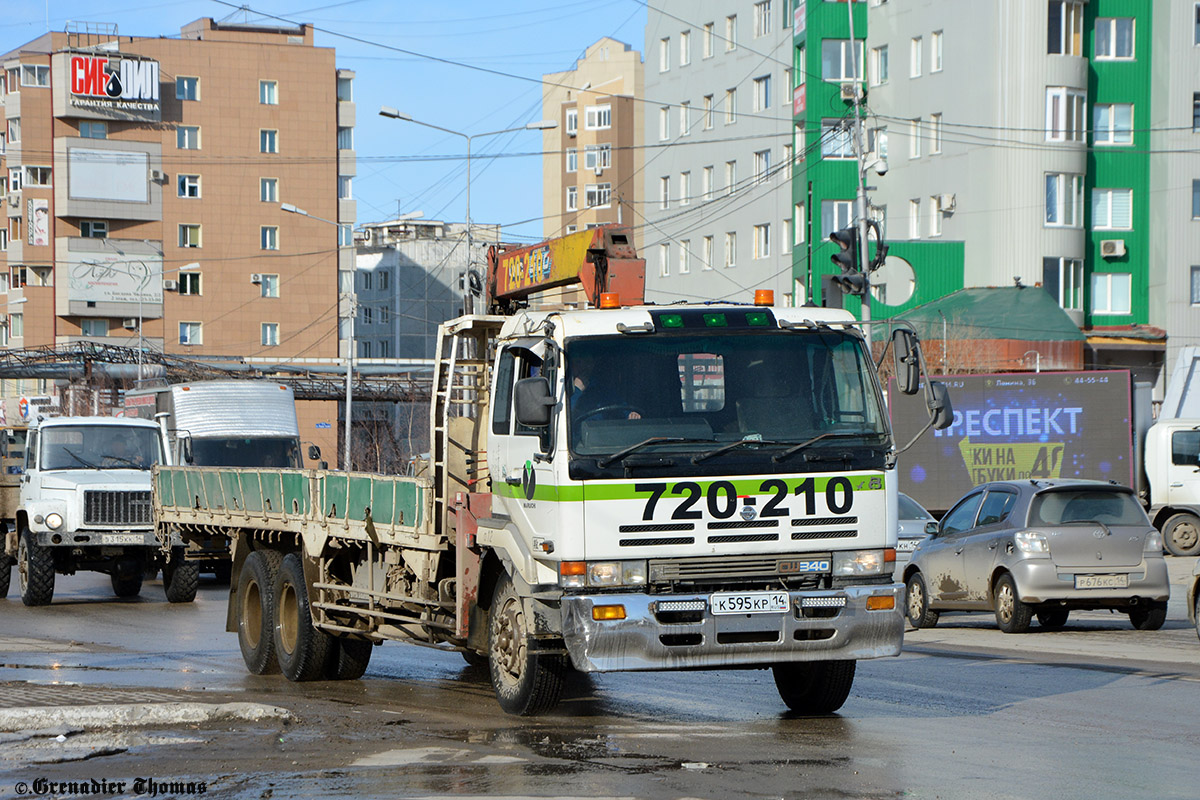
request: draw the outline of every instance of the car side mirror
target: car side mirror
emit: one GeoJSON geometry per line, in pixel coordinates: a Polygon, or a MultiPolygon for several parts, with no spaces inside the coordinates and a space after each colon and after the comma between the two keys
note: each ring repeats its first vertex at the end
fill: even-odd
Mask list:
{"type": "Polygon", "coordinates": [[[949,427],[953,422],[953,410],[948,387],[940,381],[929,381],[930,397],[928,403],[930,416],[932,420],[932,427],[938,430],[943,430],[949,427]]]}
{"type": "Polygon", "coordinates": [[[542,375],[517,381],[514,388],[515,415],[519,424],[529,427],[548,427],[551,419],[551,408],[555,405],[548,379],[542,375]]]}
{"type": "Polygon", "coordinates": [[[898,388],[904,395],[913,395],[919,390],[920,369],[919,346],[917,338],[913,332],[904,328],[898,328],[892,333],[893,345],[894,369],[898,388]]]}
{"type": "Polygon", "coordinates": [[[319,460],[321,457],[321,451],[318,445],[310,444],[307,451],[307,455],[310,460],[319,460]]]}
{"type": "Polygon", "coordinates": [[[934,521],[926,522],[925,529],[925,533],[929,535],[933,536],[937,535],[939,528],[938,523],[934,521]]]}
{"type": "Polygon", "coordinates": [[[182,454],[184,462],[189,464],[193,463],[193,456],[192,443],[190,437],[185,437],[180,440],[182,454]]]}

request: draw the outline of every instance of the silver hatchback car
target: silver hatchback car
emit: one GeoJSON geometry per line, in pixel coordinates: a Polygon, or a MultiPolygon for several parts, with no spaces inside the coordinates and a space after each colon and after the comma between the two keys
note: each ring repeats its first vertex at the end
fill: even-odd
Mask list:
{"type": "Polygon", "coordinates": [[[999,628],[1008,634],[1027,631],[1034,616],[1042,627],[1062,627],[1072,609],[1114,609],[1127,613],[1134,628],[1154,631],[1164,624],[1169,594],[1168,572],[1162,553],[1162,539],[1129,488],[1097,481],[1031,480],[982,484],[967,494],[944,515],[935,534],[918,545],[902,574],[907,587],[906,614],[916,628],[934,626],[941,611],[994,611],[999,628]]]}

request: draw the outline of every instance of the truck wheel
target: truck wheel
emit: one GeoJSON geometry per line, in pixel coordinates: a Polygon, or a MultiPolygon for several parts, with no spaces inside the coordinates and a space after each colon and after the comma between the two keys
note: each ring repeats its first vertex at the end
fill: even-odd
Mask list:
{"type": "Polygon", "coordinates": [[[110,576],[114,594],[119,598],[130,598],[137,597],[140,593],[143,582],[143,576],[140,572],[130,576],[121,577],[114,573],[110,576]]]}
{"type": "Polygon", "coordinates": [[[291,681],[309,681],[323,678],[332,640],[326,633],[313,627],[302,561],[297,553],[289,553],[281,562],[275,584],[276,615],[274,629],[274,644],[277,661],[284,675],[291,681]]]}
{"type": "Polygon", "coordinates": [[[1167,519],[1162,529],[1164,544],[1169,553],[1176,556],[1194,556],[1200,554],[1200,518],[1188,513],[1180,513],[1167,519]]]}
{"type": "Polygon", "coordinates": [[[909,578],[906,584],[906,615],[915,629],[931,628],[936,625],[940,616],[940,612],[929,609],[929,597],[926,582],[920,572],[914,572],[909,578]]]}
{"type": "Polygon", "coordinates": [[[18,544],[17,560],[19,585],[23,603],[27,606],[40,606],[50,604],[53,596],[55,579],[55,572],[52,555],[48,549],[41,546],[33,539],[33,535],[27,529],[22,532],[18,544]]]}
{"type": "Polygon", "coordinates": [[[1167,602],[1156,602],[1153,601],[1130,607],[1128,612],[1131,624],[1136,630],[1150,631],[1159,630],[1165,622],[1167,611],[1167,602]]]}
{"type": "Polygon", "coordinates": [[[849,695],[855,675],[856,664],[854,660],[843,661],[803,662],[777,664],[772,667],[775,683],[781,698],[791,711],[807,716],[826,715],[835,712],[842,707],[849,695]]]}
{"type": "Polygon", "coordinates": [[[1024,633],[1028,631],[1033,617],[1032,607],[1020,599],[1012,575],[1004,574],[998,581],[995,588],[994,606],[997,623],[1000,630],[1005,633],[1024,633]]]}
{"type": "Polygon", "coordinates": [[[330,680],[356,680],[362,677],[368,666],[374,648],[372,641],[359,639],[338,638],[331,640],[325,672],[325,677],[330,680]]]}
{"type": "Polygon", "coordinates": [[[1049,629],[1060,629],[1065,625],[1069,617],[1070,609],[1059,607],[1051,607],[1041,609],[1036,612],[1036,617],[1040,626],[1049,629]]]}
{"type": "Polygon", "coordinates": [[[6,598],[10,587],[11,577],[11,571],[14,561],[10,556],[4,554],[0,554],[0,599],[6,598]]]}
{"type": "Polygon", "coordinates": [[[497,582],[489,615],[489,665],[491,681],[501,708],[507,713],[522,716],[539,714],[550,710],[560,701],[565,670],[564,657],[557,655],[539,655],[529,647],[529,622],[525,616],[523,602],[510,578],[506,575],[497,582]]]}
{"type": "Polygon", "coordinates": [[[240,572],[236,594],[238,638],[244,661],[251,674],[262,675],[280,671],[274,652],[275,603],[274,589],[283,555],[273,549],[254,550],[246,559],[240,572]]]}
{"type": "Polygon", "coordinates": [[[163,586],[166,599],[171,603],[188,603],[193,602],[197,594],[199,579],[199,563],[184,560],[182,548],[173,549],[169,559],[163,568],[163,586]]]}

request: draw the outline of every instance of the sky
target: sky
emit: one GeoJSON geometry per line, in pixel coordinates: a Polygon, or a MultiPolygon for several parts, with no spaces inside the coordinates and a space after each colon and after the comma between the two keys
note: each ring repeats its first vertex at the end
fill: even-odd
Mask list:
{"type": "MultiPolygon", "coordinates": [[[[180,27],[203,16],[233,22],[304,22],[314,25],[316,45],[335,48],[338,67],[355,70],[357,176],[353,188],[359,224],[393,218],[399,213],[423,212],[425,218],[459,222],[466,219],[465,141],[462,137],[379,116],[380,105],[394,107],[420,121],[472,135],[523,126],[541,119],[541,75],[571,69],[590,44],[608,35],[641,51],[647,12],[641,0],[530,0],[435,2],[356,0],[323,3],[319,0],[249,0],[245,5],[205,0],[182,2],[71,2],[11,0],[0,17],[0,53],[11,51],[49,30],[64,31],[67,21],[116,23],[120,36],[178,36],[180,27]]],[[[507,240],[537,241],[542,237],[541,131],[521,131],[476,139],[472,144],[471,217],[476,224],[501,224],[507,240]]]]}

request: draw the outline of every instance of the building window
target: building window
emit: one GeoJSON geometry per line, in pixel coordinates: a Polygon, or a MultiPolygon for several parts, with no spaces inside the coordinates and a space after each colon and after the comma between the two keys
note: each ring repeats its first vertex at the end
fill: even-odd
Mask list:
{"type": "Polygon", "coordinates": [[[724,240],[725,245],[724,254],[724,266],[728,268],[736,267],[737,236],[735,232],[726,232],[724,240]]]}
{"type": "Polygon", "coordinates": [[[923,41],[921,36],[911,38],[910,49],[910,77],[915,78],[920,77],[922,73],[923,49],[923,41]]]}
{"type": "Polygon", "coordinates": [[[754,79],[753,88],[754,92],[753,99],[754,112],[760,112],[769,109],[771,104],[771,76],[767,75],[754,79]]]}
{"type": "Polygon", "coordinates": [[[854,157],[852,133],[847,124],[839,119],[822,119],[821,144],[821,158],[836,159],[850,159],[854,157]]]}
{"type": "Polygon", "coordinates": [[[735,160],[725,162],[725,195],[731,195],[737,181],[737,164],[735,160]]]}
{"type": "Polygon", "coordinates": [[[686,274],[690,272],[690,240],[681,240],[679,244],[678,269],[679,274],[686,274]]]}
{"type": "Polygon", "coordinates": [[[81,332],[83,336],[100,337],[108,336],[108,319],[85,319],[81,320],[81,332]]]}
{"type": "Polygon", "coordinates": [[[679,192],[678,197],[680,205],[689,205],[691,197],[691,187],[690,183],[691,175],[690,171],[680,172],[679,185],[679,192]]]}
{"type": "Polygon", "coordinates": [[[660,39],[659,50],[660,61],[659,68],[660,73],[669,71],[670,67],[670,37],[665,37],[660,39]]]}
{"type": "Polygon", "coordinates": [[[1069,310],[1083,310],[1083,263],[1081,259],[1058,258],[1043,258],[1043,286],[1062,308],[1069,310]]]}
{"type": "Polygon", "coordinates": [[[821,232],[819,238],[823,241],[832,233],[843,229],[853,224],[853,200],[824,200],[821,206],[821,232]]]}
{"type": "Polygon", "coordinates": [[[754,238],[753,243],[753,259],[764,259],[770,257],[771,253],[770,224],[760,224],[753,227],[754,238]]]}
{"type": "Polygon", "coordinates": [[[770,0],[763,0],[754,4],[754,34],[755,38],[759,38],[769,35],[772,31],[772,18],[771,13],[772,5],[770,0]]]}
{"type": "Polygon", "coordinates": [[[911,159],[916,159],[921,157],[921,120],[918,118],[910,121],[909,131],[910,151],[909,155],[911,159]]]}
{"type": "Polygon", "coordinates": [[[187,272],[181,271],[179,274],[179,287],[178,291],[179,295],[197,296],[201,295],[201,272],[187,272]]]}
{"type": "Polygon", "coordinates": [[[10,336],[16,338],[23,337],[23,314],[19,313],[14,313],[9,315],[9,322],[8,331],[10,336]]]}
{"type": "Polygon", "coordinates": [[[793,211],[793,233],[792,242],[795,247],[804,244],[806,240],[807,215],[805,204],[795,204],[793,211]]]}
{"type": "Polygon", "coordinates": [[[338,247],[351,247],[354,245],[353,226],[349,224],[338,224],[338,247]]]}
{"type": "Polygon", "coordinates": [[[50,86],[50,68],[46,65],[33,65],[23,64],[21,67],[21,85],[28,87],[41,87],[45,88],[50,86]]]}
{"type": "Polygon", "coordinates": [[[354,127],[339,127],[337,130],[337,148],[340,150],[354,150],[354,127]]]}
{"type": "Polygon", "coordinates": [[[1093,127],[1095,144],[1132,144],[1132,124],[1133,104],[1096,104],[1093,109],[1094,122],[1093,127]]]}
{"type": "Polygon", "coordinates": [[[888,46],[887,45],[871,49],[870,76],[872,86],[876,86],[888,83],[889,77],[888,46]]]}
{"type": "Polygon", "coordinates": [[[659,110],[659,140],[664,141],[668,140],[670,136],[669,131],[670,107],[661,107],[659,110]]]}
{"type": "Polygon", "coordinates": [[[199,77],[190,77],[180,76],[176,78],[176,99],[186,101],[199,101],[199,77]]]}
{"type": "Polygon", "coordinates": [[[83,138],[100,139],[107,139],[107,123],[103,121],[80,121],[80,135],[83,138]]]}
{"type": "MultiPolygon", "coordinates": [[[[806,55],[807,49],[804,43],[795,48],[796,56],[795,60],[796,76],[796,86],[802,86],[806,85],[807,70],[806,67],[806,55]]],[[[789,103],[791,99],[789,96],[789,103]]]]}
{"type": "Polygon", "coordinates": [[[1097,18],[1095,30],[1095,50],[1097,59],[1132,59],[1134,55],[1134,18],[1097,18]]]}
{"type": "Polygon", "coordinates": [[[724,101],[724,123],[728,125],[736,123],[736,106],[737,92],[736,88],[726,89],[724,101]]]}
{"type": "Polygon", "coordinates": [[[178,226],[179,238],[179,247],[184,248],[197,248],[201,247],[201,226],[198,224],[181,224],[178,226]]]}
{"type": "Polygon", "coordinates": [[[336,92],[338,101],[349,102],[353,102],[353,79],[349,77],[337,77],[337,87],[336,92]]]}
{"type": "Polygon", "coordinates": [[[274,154],[279,152],[278,147],[278,131],[273,129],[260,129],[260,153],[274,154]]]}
{"type": "Polygon", "coordinates": [[[1132,189],[1092,189],[1092,229],[1125,230],[1132,230],[1132,189]]]}
{"type": "Polygon", "coordinates": [[[578,126],[578,108],[567,109],[565,113],[565,127],[567,134],[573,136],[577,134],[578,126]]]}
{"type": "MultiPolygon", "coordinates": [[[[278,105],[278,86],[277,81],[269,80],[263,80],[259,82],[259,103],[265,105],[278,105]]],[[[341,149],[350,149],[348,148],[338,148],[341,149]]]]}
{"type": "Polygon", "coordinates": [[[938,113],[936,114],[931,114],[929,128],[930,154],[940,154],[942,151],[942,114],[938,113]]]}
{"type": "Polygon", "coordinates": [[[1193,132],[1200,133],[1200,92],[1195,92],[1193,95],[1193,132]]]}
{"type": "Polygon", "coordinates": [[[737,46],[736,40],[737,36],[737,15],[731,15],[726,17],[725,22],[725,51],[728,52],[735,50],[737,46]]]}
{"type": "Polygon", "coordinates": [[[278,323],[261,323],[261,346],[277,346],[279,343],[279,327],[278,323]]]}
{"type": "Polygon", "coordinates": [[[666,176],[660,177],[660,194],[659,209],[668,209],[670,204],[669,201],[670,178],[666,176]]]}
{"type": "Polygon", "coordinates": [[[14,144],[21,141],[21,121],[19,117],[15,117],[7,120],[8,142],[14,144]]]}
{"type": "Polygon", "coordinates": [[[712,165],[703,167],[702,172],[701,196],[704,201],[709,201],[713,199],[714,193],[714,169],[712,165]]]}
{"type": "Polygon", "coordinates": [[[181,125],[177,127],[177,149],[194,150],[200,149],[200,128],[197,126],[187,126],[181,125]]]}
{"type": "Polygon", "coordinates": [[[273,203],[278,202],[278,178],[260,178],[260,201],[273,203]]]}
{"type": "Polygon", "coordinates": [[[569,173],[573,173],[577,171],[578,162],[577,153],[577,148],[567,148],[565,152],[565,172],[569,173]]]}
{"type": "Polygon", "coordinates": [[[1086,95],[1083,91],[1064,87],[1050,87],[1046,93],[1046,141],[1084,141],[1086,95]]]}
{"type": "MultiPolygon", "coordinates": [[[[706,95],[703,99],[703,130],[711,130],[714,125],[714,95],[706,95]]],[[[1197,108],[1200,108],[1200,101],[1197,101],[1197,108]]],[[[1200,120],[1200,114],[1199,112],[1196,119],[1200,120]]]]}
{"type": "Polygon", "coordinates": [[[686,136],[690,134],[690,102],[684,100],[679,107],[679,112],[680,136],[686,136]]]}
{"type": "Polygon", "coordinates": [[[387,358],[391,357],[391,341],[384,339],[379,342],[380,348],[380,357],[387,358]]]}
{"type": "Polygon", "coordinates": [[[611,183],[601,183],[599,184],[587,184],[585,188],[585,200],[587,208],[606,208],[610,206],[611,198],[611,183]]]}
{"type": "Polygon", "coordinates": [[[1192,219],[1200,219],[1200,180],[1193,180],[1192,185],[1192,219]]]}
{"type": "Polygon", "coordinates": [[[19,242],[23,241],[21,233],[22,223],[22,217],[8,217],[8,237],[11,242],[19,242]]]}
{"type": "Polygon", "coordinates": [[[920,211],[921,201],[918,199],[910,199],[909,204],[909,238],[915,240],[920,239],[920,211]]]}
{"type": "Polygon", "coordinates": [[[1131,313],[1131,275],[1127,273],[1094,273],[1092,277],[1092,314],[1103,314],[1126,315],[1131,313]]]}
{"type": "Polygon", "coordinates": [[[680,35],[680,55],[679,62],[680,66],[686,66],[690,64],[690,31],[683,31],[680,35]]]}
{"type": "MultiPolygon", "coordinates": [[[[702,42],[702,57],[706,59],[712,57],[714,53],[714,23],[710,22],[703,25],[702,42]]],[[[1200,22],[1198,22],[1198,30],[1200,30],[1200,22]]]]}
{"type": "Polygon", "coordinates": [[[15,266],[10,268],[10,285],[12,289],[21,289],[27,287],[27,270],[25,266],[15,266]]]}
{"type": "Polygon", "coordinates": [[[585,110],[585,130],[599,130],[611,128],[611,105],[601,105],[599,106],[588,106],[585,110]]]}
{"type": "Polygon", "coordinates": [[[565,231],[567,235],[571,235],[577,231],[577,225],[567,225],[565,231]]]}
{"type": "Polygon", "coordinates": [[[1084,6],[1083,0],[1051,0],[1048,4],[1048,33],[1047,54],[1079,56],[1083,55],[1083,28],[1084,6]]]}
{"type": "Polygon", "coordinates": [[[201,196],[200,189],[200,175],[195,175],[179,174],[177,177],[178,197],[183,198],[198,198],[201,196]]]}
{"type": "MultiPolygon", "coordinates": [[[[8,233],[7,229],[0,228],[0,252],[6,252],[8,249],[8,233]]],[[[0,285],[0,293],[7,293],[7,273],[0,273],[0,279],[3,285],[0,285]]]]}
{"type": "Polygon", "coordinates": [[[278,250],[278,227],[274,226],[260,226],[260,250],[278,250]]]}
{"type": "Polygon", "coordinates": [[[787,254],[791,252],[792,230],[793,220],[790,218],[785,218],[782,222],[782,234],[780,239],[781,245],[781,254],[787,254]]]}
{"type": "Polygon", "coordinates": [[[108,232],[108,224],[106,220],[80,220],[80,236],[84,238],[107,238],[108,232]]]}
{"type": "Polygon", "coordinates": [[[43,166],[24,166],[24,186],[46,187],[51,186],[51,168],[43,166]]]}
{"type": "Polygon", "coordinates": [[[931,63],[930,72],[933,73],[941,72],[943,67],[943,31],[934,31],[931,35],[931,63]]]}
{"type": "Polygon", "coordinates": [[[942,235],[943,208],[940,195],[934,195],[929,198],[930,211],[929,232],[929,237],[938,237],[942,235]]]}
{"type": "Polygon", "coordinates": [[[822,43],[822,79],[828,82],[845,82],[855,80],[856,76],[861,78],[862,72],[863,43],[861,39],[853,43],[849,40],[825,39],[822,43]]]}
{"type": "Polygon", "coordinates": [[[1200,305],[1200,266],[1192,266],[1190,272],[1190,288],[1191,304],[1194,306],[1200,305]]]}
{"type": "Polygon", "coordinates": [[[1200,3],[1196,3],[1194,12],[1195,16],[1194,29],[1194,35],[1193,37],[1195,45],[1200,45],[1200,3]]]}
{"type": "Polygon", "coordinates": [[[660,243],[658,247],[659,273],[661,277],[667,277],[670,275],[669,262],[669,243],[660,243]]]}
{"type": "Polygon", "coordinates": [[[710,270],[713,268],[714,248],[714,237],[710,235],[702,237],[702,251],[701,264],[703,270],[710,270]]]}
{"type": "Polygon", "coordinates": [[[352,199],[352,190],[353,176],[342,175],[338,177],[338,199],[343,200],[352,199]]]}
{"type": "Polygon", "coordinates": [[[1059,173],[1047,173],[1045,183],[1045,225],[1049,227],[1061,226],[1077,228],[1083,226],[1083,176],[1059,173]]]}
{"type": "Polygon", "coordinates": [[[358,358],[371,358],[371,342],[367,341],[359,340],[358,345],[358,358]]]}
{"type": "Polygon", "coordinates": [[[787,106],[791,103],[793,95],[793,88],[794,70],[791,66],[784,69],[784,81],[782,87],[782,97],[781,101],[782,105],[787,106]]]}
{"type": "Polygon", "coordinates": [[[182,345],[198,345],[202,344],[202,322],[179,322],[179,343],[182,345]]]}
{"type": "Polygon", "coordinates": [[[575,186],[568,186],[566,189],[566,211],[576,211],[578,207],[577,202],[578,188],[575,186]]]}
{"type": "Polygon", "coordinates": [[[753,182],[755,185],[767,182],[770,178],[771,154],[770,150],[759,151],[754,153],[754,175],[753,182]]]}

